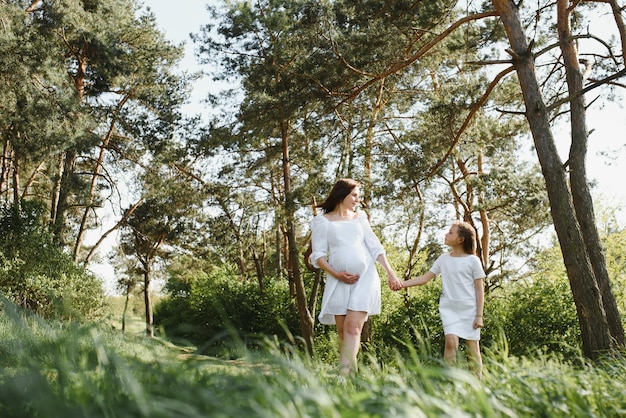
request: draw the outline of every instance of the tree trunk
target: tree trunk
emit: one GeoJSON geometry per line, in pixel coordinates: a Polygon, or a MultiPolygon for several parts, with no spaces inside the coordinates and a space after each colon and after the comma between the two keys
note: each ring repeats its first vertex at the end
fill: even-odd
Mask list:
{"type": "Polygon", "coordinates": [[[314,282],[312,287],[308,306],[309,312],[313,313],[316,312],[316,304],[318,297],[319,292],[322,286],[322,270],[318,268],[315,272],[314,282]]]}
{"type": "Polygon", "coordinates": [[[251,249],[255,267],[257,279],[259,286],[259,290],[262,294],[265,290],[264,281],[264,274],[263,263],[259,255],[254,246],[252,246],[251,249]]]}
{"type": "Polygon", "coordinates": [[[407,267],[404,274],[403,280],[409,280],[413,275],[413,269],[415,266],[415,257],[418,251],[425,224],[425,208],[423,204],[423,196],[419,184],[415,183],[413,187],[416,195],[419,200],[422,204],[420,209],[418,218],[419,220],[418,229],[415,237],[409,251],[409,256],[407,262],[407,267]]]}
{"type": "Polygon", "coordinates": [[[148,258],[143,262],[144,272],[144,297],[145,311],[146,331],[146,335],[150,337],[154,337],[153,316],[152,303],[150,293],[150,284],[151,280],[150,273],[150,266],[151,262],[148,258]]]}
{"type": "Polygon", "coordinates": [[[29,193],[30,188],[34,185],[37,179],[37,178],[44,167],[45,165],[45,161],[41,161],[37,166],[32,172],[29,177],[29,178],[23,188],[21,194],[20,198],[25,198],[29,193]]]}
{"type": "MultiPolygon", "coordinates": [[[[312,316],[315,317],[316,308],[316,304],[318,297],[319,292],[322,287],[323,283],[323,270],[319,268],[315,268],[309,261],[309,257],[312,251],[311,239],[310,234],[306,241],[309,244],[307,249],[304,254],[304,258],[305,264],[308,270],[315,273],[313,285],[309,297],[308,309],[312,316]]],[[[312,206],[312,210],[313,216],[317,215],[316,199],[313,198],[312,206]]]]}
{"type": "Polygon", "coordinates": [[[17,153],[13,151],[12,183],[13,201],[16,208],[21,208],[20,191],[20,162],[17,153]]]}
{"type": "Polygon", "coordinates": [[[56,209],[54,212],[54,219],[52,219],[54,236],[58,243],[63,246],[66,244],[65,240],[66,216],[69,206],[68,202],[72,187],[72,178],[75,174],[75,169],[77,154],[75,150],[71,150],[63,154],[62,170],[58,186],[58,199],[56,203],[56,209]]]}
{"type": "MultiPolygon", "coordinates": [[[[383,108],[386,102],[383,98],[385,79],[380,80],[373,108],[372,108],[365,137],[364,162],[364,169],[363,180],[364,192],[362,198],[363,205],[367,212],[369,219],[369,208],[371,204],[372,196],[372,153],[375,134],[375,129],[379,114],[383,108]]],[[[361,342],[372,342],[372,327],[371,320],[369,317],[363,327],[361,337],[361,342]]]]}
{"type": "Polygon", "coordinates": [[[244,246],[243,240],[240,232],[240,228],[238,227],[234,217],[230,210],[228,205],[225,200],[218,196],[218,202],[223,212],[228,218],[229,226],[232,232],[236,239],[237,249],[238,250],[237,265],[240,273],[242,277],[246,277],[246,268],[244,246]]]}
{"type": "MultiPolygon", "coordinates": [[[[483,267],[488,274],[489,261],[491,256],[490,249],[490,237],[491,239],[490,230],[490,220],[487,211],[480,209],[479,213],[480,213],[481,226],[482,236],[478,237],[479,245],[481,250],[479,255],[482,261],[483,267]]],[[[483,167],[483,154],[481,149],[478,159],[477,175],[480,177],[484,174],[483,167]]],[[[477,197],[480,207],[482,207],[485,199],[485,195],[483,187],[480,187],[477,197]]]]}
{"type": "Polygon", "coordinates": [[[51,197],[50,214],[50,226],[53,227],[56,223],[57,214],[59,209],[59,205],[61,190],[61,184],[63,176],[64,165],[65,157],[65,153],[61,153],[58,157],[58,163],[56,172],[53,177],[54,183],[52,189],[51,197]]]}
{"type": "Polygon", "coordinates": [[[374,144],[374,139],[376,134],[375,130],[379,115],[386,103],[383,97],[385,82],[384,78],[379,81],[379,85],[377,90],[377,94],[372,108],[369,117],[367,130],[365,136],[365,148],[363,154],[363,193],[361,198],[363,205],[366,209],[370,207],[372,198],[372,156],[374,144]]]}
{"type": "Polygon", "coordinates": [[[559,41],[564,60],[568,89],[570,97],[570,119],[572,143],[569,154],[570,180],[573,202],[576,213],[576,217],[580,225],[593,270],[601,295],[606,317],[611,335],[617,344],[624,346],[624,331],[616,301],[610,285],[610,280],[605,258],[596,224],[592,198],[589,190],[586,173],[586,160],[588,140],[588,132],[586,124],[586,105],[585,96],[581,94],[584,81],[582,72],[580,68],[578,52],[575,42],[572,38],[570,23],[571,13],[568,0],[559,0],[557,4],[558,12],[557,24],[559,41]]]}
{"type": "Polygon", "coordinates": [[[457,202],[463,209],[463,221],[467,222],[472,226],[476,233],[476,254],[480,258],[486,273],[490,273],[486,270],[489,265],[490,254],[489,250],[490,240],[490,223],[487,211],[482,209],[484,200],[484,193],[481,189],[475,190],[471,177],[483,175],[483,157],[481,150],[477,157],[477,161],[476,174],[474,175],[468,167],[467,162],[458,157],[455,162],[461,173],[466,190],[464,196],[458,192],[454,182],[450,183],[451,191],[457,202]],[[478,235],[478,229],[472,216],[474,210],[475,200],[478,202],[480,219],[482,235],[478,235]]]}
{"type": "Polygon", "coordinates": [[[296,296],[302,336],[308,354],[313,356],[314,338],[314,320],[308,308],[306,296],[306,291],[300,267],[299,254],[296,238],[295,225],[294,219],[296,206],[291,185],[290,163],[288,134],[287,123],[283,120],[281,123],[282,145],[283,171],[285,202],[286,233],[288,244],[288,260],[290,281],[294,284],[296,292],[296,296]]]}
{"type": "Polygon", "coordinates": [[[491,0],[499,13],[511,46],[511,53],[521,88],[526,109],[526,117],[528,121],[545,181],[550,204],[552,217],[562,252],[578,316],[581,331],[583,352],[586,357],[595,358],[603,351],[612,348],[612,342],[600,294],[583,239],[583,235],[574,210],[571,193],[568,186],[564,167],[560,159],[551,130],[549,113],[544,103],[535,73],[535,62],[524,32],[518,10],[514,2],[507,0],[491,0]]]}
{"type": "MultiPolygon", "coordinates": [[[[7,136],[3,142],[2,160],[0,174],[0,190],[6,190],[9,183],[10,161],[11,147],[7,136]]],[[[8,201],[8,199],[5,200],[8,201]]]]}
{"type": "Polygon", "coordinates": [[[125,333],[126,327],[126,317],[128,308],[131,289],[131,287],[127,285],[125,293],[125,298],[122,316],[121,320],[122,324],[121,327],[122,333],[125,333]]]}
{"type": "MultiPolygon", "coordinates": [[[[282,257],[281,236],[281,232],[278,222],[276,224],[275,237],[275,242],[276,264],[276,277],[281,277],[283,274],[283,262],[282,257]]],[[[275,220],[278,221],[278,217],[278,215],[275,220]]]]}

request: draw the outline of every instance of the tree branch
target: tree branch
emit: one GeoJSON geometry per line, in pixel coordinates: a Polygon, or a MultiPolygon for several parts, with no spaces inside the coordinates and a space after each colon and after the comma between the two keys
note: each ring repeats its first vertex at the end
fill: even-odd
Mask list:
{"type": "Polygon", "coordinates": [[[429,42],[408,57],[392,65],[382,72],[377,74],[372,75],[372,78],[360,86],[351,91],[349,95],[334,107],[338,107],[358,96],[362,92],[372,85],[376,83],[380,80],[398,72],[404,69],[412,64],[423,56],[460,26],[468,22],[488,17],[494,17],[498,16],[497,11],[488,11],[488,12],[473,14],[464,17],[455,22],[429,42]]]}
{"type": "Polygon", "coordinates": [[[579,97],[592,90],[596,88],[606,84],[610,84],[612,81],[620,78],[626,76],[626,68],[616,73],[612,74],[612,75],[600,80],[593,83],[581,90],[578,94],[564,98],[553,103],[546,108],[551,111],[561,105],[579,97]]]}
{"type": "Polygon", "coordinates": [[[506,75],[514,71],[515,67],[511,66],[497,74],[481,97],[472,107],[461,127],[458,131],[451,145],[446,153],[426,175],[427,178],[433,176],[450,156],[454,148],[474,116],[486,101],[501,79],[506,75]]]}
{"type": "Polygon", "coordinates": [[[98,241],[92,248],[86,257],[84,261],[84,265],[88,264],[93,256],[97,248],[99,247],[109,234],[116,230],[122,225],[126,222],[126,221],[139,206],[146,200],[142,197],[130,208],[116,224],[116,225],[111,228],[102,235],[98,241]]]}

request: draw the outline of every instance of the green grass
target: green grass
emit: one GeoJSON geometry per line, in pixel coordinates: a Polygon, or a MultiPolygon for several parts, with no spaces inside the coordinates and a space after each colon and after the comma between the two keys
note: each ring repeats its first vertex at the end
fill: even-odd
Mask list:
{"type": "MultiPolygon", "coordinates": [[[[125,317],[125,333],[132,335],[146,335],[146,330],[144,301],[142,296],[134,295],[130,297],[127,310],[125,317]]],[[[124,309],[125,297],[121,296],[109,296],[107,299],[107,305],[109,308],[109,313],[105,322],[109,326],[113,329],[122,331],[122,318],[124,314],[124,309]]],[[[153,304],[156,304],[157,295],[153,295],[153,304]]]]}
{"type": "Polygon", "coordinates": [[[235,360],[225,360],[199,355],[190,347],[179,347],[158,339],[149,339],[138,333],[122,333],[110,324],[102,326],[46,322],[6,305],[0,314],[0,417],[371,417],[617,417],[626,415],[626,360],[613,358],[592,365],[581,359],[566,361],[556,355],[538,354],[532,358],[517,358],[508,356],[505,349],[485,352],[485,375],[481,383],[464,369],[444,367],[429,354],[411,348],[406,356],[395,355],[392,361],[383,364],[363,353],[363,364],[358,374],[345,378],[338,375],[333,365],[299,355],[290,345],[268,341],[266,350],[253,352],[240,349],[242,355],[235,360]]]}

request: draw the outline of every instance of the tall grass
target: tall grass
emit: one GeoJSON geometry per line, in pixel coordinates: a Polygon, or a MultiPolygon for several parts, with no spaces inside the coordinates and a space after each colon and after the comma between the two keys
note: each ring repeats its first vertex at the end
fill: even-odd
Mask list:
{"type": "Polygon", "coordinates": [[[239,350],[243,355],[235,360],[224,360],[199,355],[191,349],[178,347],[159,340],[135,335],[124,335],[113,329],[75,323],[47,322],[17,310],[6,303],[0,314],[0,417],[360,417],[617,417],[626,414],[626,360],[613,358],[592,365],[581,359],[575,362],[566,361],[556,355],[538,354],[531,358],[517,358],[507,355],[505,343],[499,350],[485,352],[485,376],[480,382],[460,364],[458,368],[444,367],[425,343],[407,349],[408,355],[390,354],[385,363],[364,352],[359,373],[345,378],[337,373],[334,365],[300,355],[294,344],[268,340],[264,351],[239,350]]]}

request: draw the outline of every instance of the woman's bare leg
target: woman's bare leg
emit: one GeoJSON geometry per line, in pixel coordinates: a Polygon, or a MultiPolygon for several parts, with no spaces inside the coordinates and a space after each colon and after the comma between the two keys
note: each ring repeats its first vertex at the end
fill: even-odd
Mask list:
{"type": "Polygon", "coordinates": [[[338,346],[340,357],[340,367],[342,367],[341,360],[341,353],[343,352],[344,342],[344,323],[346,316],[344,315],[335,315],[335,319],[337,332],[338,336],[338,346]]]}
{"type": "Polygon", "coordinates": [[[336,316],[337,329],[340,333],[339,337],[340,343],[340,367],[343,373],[357,370],[357,356],[360,348],[361,334],[367,316],[367,312],[348,310],[346,317],[336,316]]]}

